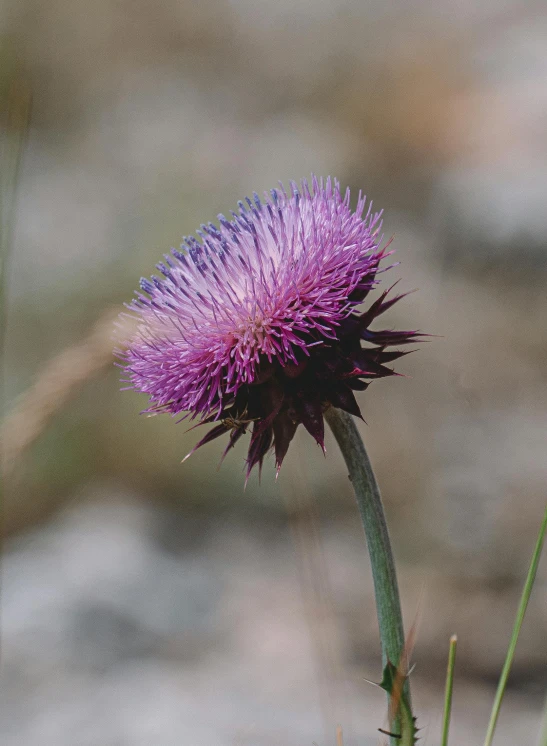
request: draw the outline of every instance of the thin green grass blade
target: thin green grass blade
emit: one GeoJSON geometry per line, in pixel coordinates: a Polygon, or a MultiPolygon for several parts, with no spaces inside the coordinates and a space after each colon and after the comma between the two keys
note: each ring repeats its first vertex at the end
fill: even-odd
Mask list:
{"type": "Polygon", "coordinates": [[[516,648],[522,624],[535,579],[547,530],[547,508],[546,508],[524,587],[519,605],[513,630],[495,698],[485,741],[483,746],[491,746],[497,723],[501,706],[516,648]]]}
{"type": "Polygon", "coordinates": [[[448,746],[448,741],[452,704],[453,685],[457,644],[457,636],[453,635],[450,639],[446,682],[442,734],[441,746],[448,746]]]}
{"type": "Polygon", "coordinates": [[[546,697],[543,713],[542,719],[540,727],[540,731],[537,746],[547,746],[547,699],[546,697]]]}

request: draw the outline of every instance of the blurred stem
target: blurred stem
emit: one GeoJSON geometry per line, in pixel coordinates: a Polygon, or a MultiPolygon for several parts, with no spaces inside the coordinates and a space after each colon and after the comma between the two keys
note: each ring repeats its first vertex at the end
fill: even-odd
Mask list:
{"type": "MultiPolygon", "coordinates": [[[[17,188],[21,160],[29,121],[31,100],[30,89],[26,81],[19,74],[12,77],[8,75],[7,86],[3,83],[0,98],[0,128],[1,132],[0,143],[0,354],[3,360],[6,319],[6,299],[8,263],[12,248],[17,188]]],[[[3,400],[3,364],[2,366],[2,396],[3,400]]],[[[2,400],[2,414],[4,408],[2,400]]]]}
{"type": "Polygon", "coordinates": [[[513,630],[495,698],[484,746],[491,746],[500,711],[501,705],[514,656],[520,631],[537,572],[547,528],[547,508],[546,508],[536,544],[532,557],[517,613],[513,630]]]}
{"type": "MultiPolygon", "coordinates": [[[[325,418],[337,441],[349,471],[349,477],[352,483],[365,532],[372,569],[381,642],[383,667],[387,665],[388,661],[397,666],[402,665],[406,677],[406,663],[403,659],[405,642],[403,622],[395,566],[380,491],[369,458],[353,417],[345,412],[330,406],[325,413],[325,418]]],[[[407,677],[403,689],[403,702],[410,711],[410,693],[407,677]]],[[[400,735],[401,718],[395,715],[390,725],[392,732],[400,735]]],[[[399,739],[392,738],[392,744],[404,743],[399,739]]]]}
{"type": "Polygon", "coordinates": [[[448,746],[448,740],[452,703],[453,684],[457,642],[457,638],[454,634],[450,639],[449,653],[447,671],[445,694],[445,699],[442,734],[441,746],[448,746]]]}

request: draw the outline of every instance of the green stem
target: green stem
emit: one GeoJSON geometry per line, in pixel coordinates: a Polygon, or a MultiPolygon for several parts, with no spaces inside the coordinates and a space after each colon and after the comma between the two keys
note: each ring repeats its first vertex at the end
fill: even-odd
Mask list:
{"type": "MultiPolygon", "coordinates": [[[[381,642],[383,667],[387,665],[388,661],[397,666],[402,663],[405,641],[403,622],[395,566],[380,491],[368,456],[353,417],[345,412],[330,406],[325,413],[325,417],[337,441],[349,471],[349,477],[352,483],[365,532],[372,569],[381,642]]],[[[403,691],[403,705],[410,711],[410,693],[407,678],[403,691]]],[[[399,733],[401,717],[397,717],[390,725],[394,733],[399,733]]],[[[403,740],[391,740],[400,745],[403,740]]]]}
{"type": "Polygon", "coordinates": [[[452,703],[453,685],[455,662],[456,656],[457,638],[454,634],[450,639],[448,663],[445,692],[445,700],[443,720],[442,739],[441,746],[448,746],[448,740],[452,703]]]}
{"type": "Polygon", "coordinates": [[[507,682],[514,656],[520,631],[535,579],[541,555],[543,544],[547,530],[547,508],[546,508],[524,587],[519,605],[513,630],[493,706],[484,746],[491,746],[507,682]]]}
{"type": "Polygon", "coordinates": [[[12,49],[6,50],[0,44],[0,220],[0,403],[0,413],[4,416],[4,345],[7,313],[6,304],[8,263],[12,249],[15,217],[17,190],[21,162],[29,121],[31,100],[29,87],[24,79],[11,69],[14,64],[12,57],[16,55],[12,49]]]}

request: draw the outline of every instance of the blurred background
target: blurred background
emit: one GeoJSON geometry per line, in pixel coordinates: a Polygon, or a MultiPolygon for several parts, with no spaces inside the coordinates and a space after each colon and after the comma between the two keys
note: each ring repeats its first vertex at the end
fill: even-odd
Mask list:
{"type": "MultiPolygon", "coordinates": [[[[398,365],[405,378],[377,382],[359,399],[367,424],[361,427],[382,487],[399,567],[407,627],[418,617],[413,696],[425,743],[438,743],[448,638],[459,634],[452,743],[481,743],[526,570],[546,501],[547,365],[547,11],[540,1],[401,3],[348,0],[253,2],[246,0],[95,0],[4,0],[0,6],[0,85],[2,128],[2,247],[9,260],[4,287],[4,470],[3,649],[0,730],[5,746],[274,745],[334,744],[336,723],[342,724],[346,746],[376,744],[386,715],[383,693],[364,681],[381,679],[377,626],[367,553],[346,472],[331,438],[325,460],[309,437],[300,432],[276,484],[272,462],[243,492],[244,443],[216,470],[223,444],[207,446],[181,465],[196,436],[170,417],[139,417],[147,401],[136,393],[122,392],[111,352],[113,319],[165,251],[247,194],[316,172],[366,192],[384,212],[384,229],[402,263],[384,278],[416,291],[391,311],[390,324],[440,335],[398,365]]],[[[497,737],[498,744],[534,743],[547,684],[547,566],[543,562],[526,618],[497,737]]]]}

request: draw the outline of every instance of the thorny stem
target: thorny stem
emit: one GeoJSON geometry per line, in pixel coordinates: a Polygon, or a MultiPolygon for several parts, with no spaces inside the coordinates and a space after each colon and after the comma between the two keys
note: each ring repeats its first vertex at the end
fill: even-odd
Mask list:
{"type": "MultiPolygon", "coordinates": [[[[337,441],[349,471],[349,477],[352,483],[365,532],[372,569],[381,642],[383,667],[389,661],[396,666],[406,663],[401,660],[404,653],[405,637],[395,566],[380,491],[365,447],[352,416],[343,411],[331,406],[325,411],[325,417],[337,441]]],[[[410,693],[407,678],[402,695],[410,708],[410,693]]],[[[398,717],[390,725],[395,734],[400,726],[398,717]]],[[[392,739],[393,744],[400,742],[392,739]]]]}

